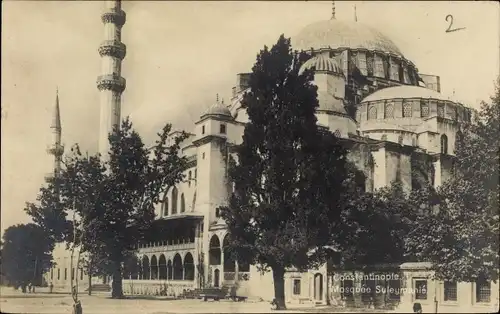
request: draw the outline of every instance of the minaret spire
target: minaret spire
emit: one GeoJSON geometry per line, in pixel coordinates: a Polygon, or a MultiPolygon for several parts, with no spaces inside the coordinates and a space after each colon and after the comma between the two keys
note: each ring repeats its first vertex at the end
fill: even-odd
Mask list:
{"type": "Polygon", "coordinates": [[[358,21],[357,16],[357,12],[356,5],[354,5],[354,19],[356,23],[358,21]]]}
{"type": "Polygon", "coordinates": [[[335,2],[336,1],[332,1],[332,13],[331,18],[332,20],[336,18],[335,15],[336,15],[335,2]]]}
{"type": "Polygon", "coordinates": [[[126,54],[126,47],[121,41],[121,30],[126,20],[126,14],[121,8],[121,0],[105,0],[106,9],[100,18],[104,24],[104,40],[99,47],[98,51],[101,57],[102,67],[101,75],[97,79],[97,86],[100,92],[100,119],[99,142],[99,152],[103,158],[107,158],[109,150],[109,145],[108,136],[116,127],[120,127],[121,119],[121,95],[126,86],[126,81],[121,75],[121,64],[126,54]]]}
{"type": "Polygon", "coordinates": [[[60,113],[60,107],[59,100],[58,89],[56,89],[56,97],[51,126],[50,127],[52,130],[53,140],[51,145],[48,149],[48,153],[54,157],[54,165],[53,174],[48,177],[57,177],[60,173],[61,170],[62,156],[64,152],[64,148],[61,142],[62,131],[60,113]]]}

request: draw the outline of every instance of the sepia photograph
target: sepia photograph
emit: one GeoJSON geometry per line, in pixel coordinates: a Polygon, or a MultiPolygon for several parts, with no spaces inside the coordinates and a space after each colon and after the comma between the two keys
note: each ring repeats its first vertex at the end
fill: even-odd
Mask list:
{"type": "Polygon", "coordinates": [[[500,309],[500,176],[500,5],[495,1],[96,1],[7,0],[2,2],[1,75],[1,181],[0,312],[35,314],[299,313],[498,313],[500,309]]]}

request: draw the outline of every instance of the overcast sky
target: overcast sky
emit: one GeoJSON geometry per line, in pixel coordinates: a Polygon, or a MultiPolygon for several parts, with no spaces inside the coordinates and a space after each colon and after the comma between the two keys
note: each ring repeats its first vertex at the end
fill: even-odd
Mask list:
{"type": "MultiPolygon", "coordinates": [[[[123,75],[127,80],[127,88],[123,95],[123,116],[130,115],[136,126],[145,137],[150,138],[168,121],[189,132],[203,110],[214,102],[217,92],[228,101],[238,72],[249,72],[259,50],[266,44],[271,46],[282,32],[290,38],[307,24],[331,18],[331,2],[163,2],[135,1],[122,4],[128,16],[121,37],[127,47],[127,55],[123,63],[123,75]]],[[[52,170],[52,159],[45,152],[51,137],[50,126],[56,88],[59,87],[63,133],[63,141],[67,147],[76,142],[93,153],[97,147],[99,100],[95,80],[100,71],[100,60],[97,49],[104,32],[100,19],[103,3],[96,1],[2,1],[2,79],[1,230],[15,223],[30,221],[23,211],[25,202],[34,200],[45,175],[52,170]]],[[[499,70],[499,6],[494,2],[351,2],[341,1],[336,4],[337,19],[354,20],[354,3],[357,7],[358,21],[379,29],[398,45],[406,57],[414,62],[421,73],[441,75],[442,93],[456,97],[477,108],[480,101],[489,99],[499,70]],[[454,17],[454,27],[466,29],[446,34],[449,23],[445,19],[449,13],[454,17]]]]}

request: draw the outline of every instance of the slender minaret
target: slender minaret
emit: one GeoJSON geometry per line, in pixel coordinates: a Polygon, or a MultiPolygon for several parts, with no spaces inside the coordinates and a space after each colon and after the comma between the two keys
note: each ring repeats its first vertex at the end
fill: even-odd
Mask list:
{"type": "Polygon", "coordinates": [[[126,20],[126,14],[121,8],[121,0],[105,1],[106,9],[101,18],[104,25],[104,40],[101,44],[98,50],[102,61],[101,75],[97,78],[97,86],[100,92],[100,119],[99,142],[99,152],[103,158],[107,158],[109,150],[109,146],[108,135],[112,132],[114,128],[120,126],[121,110],[121,95],[126,86],[126,81],[121,75],[121,63],[125,56],[126,52],[126,47],[121,41],[121,30],[126,20]]]}
{"type": "Polygon", "coordinates": [[[356,23],[358,21],[357,16],[357,12],[356,5],[354,5],[354,19],[356,23]]]}
{"type": "Polygon", "coordinates": [[[54,164],[53,175],[47,177],[47,179],[50,177],[57,177],[60,173],[61,170],[62,156],[64,152],[64,148],[61,143],[62,128],[61,126],[60,111],[58,91],[56,91],[56,98],[52,121],[50,128],[52,129],[52,133],[53,137],[51,146],[48,149],[48,153],[54,156],[54,164]]]}

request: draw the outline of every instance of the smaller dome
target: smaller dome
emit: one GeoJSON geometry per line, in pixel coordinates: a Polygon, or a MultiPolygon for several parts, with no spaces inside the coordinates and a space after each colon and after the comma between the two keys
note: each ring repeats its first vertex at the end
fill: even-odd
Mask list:
{"type": "Polygon", "coordinates": [[[205,113],[204,112],[203,116],[208,115],[219,115],[223,116],[232,117],[230,110],[223,104],[216,102],[216,103],[209,107],[205,113]]]}
{"type": "Polygon", "coordinates": [[[338,74],[342,74],[342,70],[338,64],[337,64],[336,60],[322,54],[318,54],[307,61],[303,64],[298,73],[301,74],[306,70],[313,69],[317,72],[322,72],[338,74]]]}

